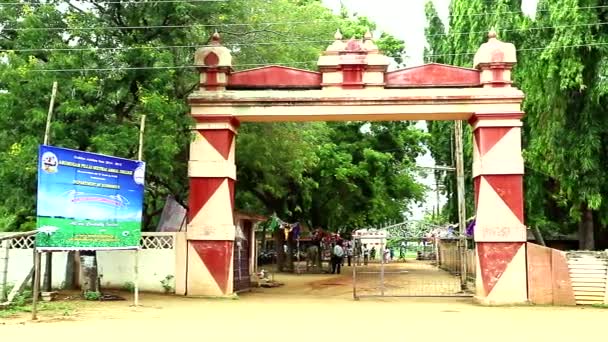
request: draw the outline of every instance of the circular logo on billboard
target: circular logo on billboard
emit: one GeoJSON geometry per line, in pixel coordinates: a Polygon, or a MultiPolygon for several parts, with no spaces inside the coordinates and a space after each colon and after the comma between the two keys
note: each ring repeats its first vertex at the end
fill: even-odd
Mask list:
{"type": "Polygon", "coordinates": [[[50,174],[55,173],[58,171],[58,161],[57,157],[54,153],[50,152],[45,152],[42,156],[41,167],[43,171],[50,174]]]}
{"type": "Polygon", "coordinates": [[[144,184],[145,168],[143,165],[139,165],[141,166],[137,167],[133,174],[133,178],[136,184],[142,185],[144,184]]]}

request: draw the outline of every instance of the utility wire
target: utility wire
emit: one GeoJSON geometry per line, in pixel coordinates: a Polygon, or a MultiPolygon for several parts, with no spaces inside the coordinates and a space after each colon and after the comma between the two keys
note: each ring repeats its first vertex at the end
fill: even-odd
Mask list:
{"type": "MultiPolygon", "coordinates": [[[[562,49],[567,48],[590,47],[603,46],[608,45],[608,42],[595,42],[597,43],[578,44],[555,46],[540,47],[530,48],[525,48],[517,49],[517,52],[536,51],[542,51],[560,48],[562,49]]],[[[432,54],[426,55],[423,57],[435,57],[458,56],[470,56],[475,54],[477,52],[465,52],[463,53],[454,53],[436,54],[432,54]]]]}
{"type": "MultiPolygon", "coordinates": [[[[87,3],[104,4],[140,5],[158,4],[167,3],[173,3],[177,4],[182,3],[190,3],[192,4],[210,2],[227,2],[230,0],[161,0],[139,1],[73,1],[67,0],[66,4],[73,2],[83,4],[87,3]]],[[[487,17],[496,15],[515,14],[520,14],[524,12],[521,10],[509,11],[481,12],[475,13],[449,14],[447,16],[448,18],[455,17],[487,17]]],[[[4,3],[0,3],[0,7],[4,6],[8,7],[13,6],[35,6],[54,5],[50,3],[14,2],[6,2],[4,3]]],[[[570,11],[577,10],[586,10],[608,8],[608,5],[596,5],[594,6],[584,6],[564,7],[560,10],[570,11]]],[[[540,9],[536,8],[536,13],[543,12],[550,12],[550,9],[540,9]]]]}
{"type": "MultiPolygon", "coordinates": [[[[174,66],[159,66],[127,67],[119,67],[97,68],[76,68],[54,69],[33,69],[30,71],[37,72],[81,72],[104,71],[138,70],[154,70],[158,69],[162,70],[173,69],[193,69],[199,67],[195,65],[178,65],[174,66]]],[[[277,63],[267,64],[255,63],[234,65],[233,67],[256,67],[274,65],[281,65],[286,66],[291,65],[306,64],[315,63],[318,61],[314,60],[315,61],[298,61],[287,63],[277,63]]]]}
{"type": "MultiPolygon", "coordinates": [[[[113,51],[128,50],[157,50],[183,48],[192,48],[207,47],[212,45],[206,44],[200,45],[184,45],[152,46],[134,46],[112,47],[85,47],[63,48],[34,48],[12,49],[0,49],[0,52],[50,52],[61,51],[65,52],[74,51],[102,51],[109,50],[113,51]]],[[[222,44],[227,47],[252,46],[284,45],[288,44],[292,45],[322,43],[330,43],[335,40],[302,40],[298,41],[285,41],[263,42],[233,43],[222,44]]],[[[533,30],[539,30],[565,28],[580,27],[587,27],[608,25],[608,22],[599,22],[597,23],[592,23],[565,25],[549,26],[500,30],[500,32],[513,32],[533,30]]],[[[445,33],[428,35],[427,37],[457,35],[466,35],[485,34],[485,31],[469,31],[467,32],[461,32],[445,33]]],[[[474,53],[461,53],[458,55],[474,54],[474,53]]]]}
{"type": "MultiPolygon", "coordinates": [[[[210,47],[214,45],[204,44],[202,45],[183,45],[139,46],[107,47],[85,47],[63,48],[36,48],[14,49],[0,49],[0,52],[57,52],[61,51],[65,52],[76,51],[91,51],[89,52],[112,50],[110,51],[121,50],[158,50],[184,48],[193,48],[210,47]]],[[[286,41],[264,42],[236,43],[222,44],[227,47],[232,46],[236,47],[243,46],[263,46],[270,45],[301,44],[330,43],[335,40],[304,40],[302,41],[286,41]]]]}
{"type": "Polygon", "coordinates": [[[324,22],[331,23],[339,21],[337,20],[312,19],[314,20],[302,21],[279,22],[257,23],[236,23],[214,24],[198,24],[176,25],[156,25],[110,26],[88,27],[40,27],[22,28],[24,27],[14,28],[7,27],[2,30],[13,31],[66,31],[79,30],[83,31],[108,30],[126,30],[149,29],[158,29],[199,28],[206,27],[210,28],[221,27],[248,26],[258,25],[262,26],[285,25],[289,26],[306,24],[309,25],[312,23],[324,22]]]}
{"type": "MultiPolygon", "coordinates": [[[[134,5],[143,5],[165,3],[193,3],[216,2],[227,2],[230,0],[166,0],[132,1],[87,1],[79,0],[69,1],[65,1],[66,4],[71,2],[82,3],[111,4],[134,5]]],[[[56,5],[52,3],[48,3],[38,2],[37,3],[24,1],[22,2],[10,2],[0,3],[0,6],[33,6],[56,5]]]]}
{"type": "MultiPolygon", "coordinates": [[[[174,66],[163,66],[125,67],[90,68],[73,68],[51,69],[32,69],[31,72],[85,72],[108,71],[135,70],[176,69],[193,69],[199,67],[195,65],[176,65],[174,66]]],[[[531,51],[541,52],[547,50],[562,48],[590,47],[595,46],[604,46],[608,45],[608,41],[604,43],[597,43],[581,44],[533,48],[519,49],[518,52],[531,51]]],[[[316,59],[309,61],[297,61],[286,63],[261,63],[239,64],[233,65],[233,67],[256,67],[274,65],[281,65],[285,66],[317,63],[316,59]]],[[[475,53],[454,53],[452,54],[438,54],[428,55],[424,57],[458,56],[472,55],[475,53]]]]}
{"type": "MultiPolygon", "coordinates": [[[[330,20],[324,19],[316,19],[304,21],[271,22],[249,23],[234,23],[212,24],[167,25],[124,26],[83,27],[43,27],[21,28],[14,28],[6,27],[2,30],[14,31],[33,30],[58,30],[62,31],[67,30],[108,30],[131,29],[150,29],[167,28],[171,29],[180,28],[209,27],[223,27],[262,25],[270,26],[275,25],[296,25],[316,23],[333,23],[339,21],[339,18],[330,20]]],[[[211,2],[230,1],[228,0],[171,0],[161,1],[156,1],[131,2],[111,1],[106,2],[100,1],[94,1],[99,4],[105,3],[106,4],[132,4],[169,3],[211,2]]],[[[481,16],[488,17],[494,15],[517,14],[523,12],[519,11],[506,11],[504,12],[495,12],[469,13],[454,15],[449,15],[449,17],[470,17],[481,16]]],[[[583,6],[579,7],[563,8],[563,10],[584,10],[608,8],[608,5],[600,5],[596,6],[583,6]]],[[[0,3],[0,7],[8,5],[46,5],[48,4],[16,3],[0,3]]],[[[538,9],[537,12],[548,12],[549,10],[538,9]]],[[[472,32],[464,32],[459,34],[467,34],[472,32]]]]}
{"type": "MultiPolygon", "coordinates": [[[[101,26],[97,27],[93,26],[81,27],[19,27],[15,28],[5,27],[0,30],[13,31],[88,31],[110,30],[167,29],[202,28],[206,27],[210,28],[240,26],[253,26],[258,25],[262,26],[283,25],[291,26],[298,25],[308,25],[321,22],[332,23],[336,22],[336,20],[312,19],[314,20],[302,21],[272,22],[260,23],[235,23],[213,24],[198,24],[176,25],[154,25],[110,26],[101,26]]],[[[606,24],[604,21],[600,23],[593,23],[537,27],[504,29],[498,30],[502,32],[521,31],[545,29],[574,27],[585,26],[592,26],[606,24]]],[[[431,34],[430,37],[435,36],[481,34],[487,34],[487,31],[465,31],[461,32],[452,32],[431,34]]],[[[289,32],[279,32],[288,36],[289,32]]],[[[608,5],[602,7],[608,8],[608,5]]]]}

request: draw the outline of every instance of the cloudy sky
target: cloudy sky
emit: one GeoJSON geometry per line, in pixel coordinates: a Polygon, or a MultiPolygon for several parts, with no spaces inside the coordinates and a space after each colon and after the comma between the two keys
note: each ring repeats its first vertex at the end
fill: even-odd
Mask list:
{"type": "MultiPolygon", "coordinates": [[[[426,23],[424,11],[424,5],[428,0],[322,0],[325,5],[338,12],[341,2],[352,12],[368,17],[376,23],[379,30],[385,31],[399,38],[404,40],[407,52],[406,65],[413,66],[422,64],[424,47],[426,43],[424,33],[426,23]]],[[[422,219],[426,211],[432,211],[437,204],[434,178],[431,172],[427,178],[419,178],[421,182],[433,189],[427,193],[426,202],[421,208],[412,207],[413,216],[407,219],[422,219]]],[[[432,0],[442,20],[447,21],[449,0],[432,0]]],[[[533,13],[536,7],[537,0],[524,0],[522,8],[526,13],[533,13]]],[[[428,166],[435,165],[434,161],[428,152],[427,154],[417,159],[419,165],[428,166]]],[[[426,129],[424,122],[419,122],[419,127],[426,129]]],[[[445,198],[441,197],[441,203],[445,203],[445,198]]]]}

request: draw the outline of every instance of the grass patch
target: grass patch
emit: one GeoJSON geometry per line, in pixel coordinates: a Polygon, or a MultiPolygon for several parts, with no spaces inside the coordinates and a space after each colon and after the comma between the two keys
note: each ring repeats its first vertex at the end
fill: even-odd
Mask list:
{"type": "MultiPolygon", "coordinates": [[[[0,318],[5,318],[17,316],[21,314],[31,312],[32,310],[32,294],[31,290],[27,289],[15,297],[11,305],[4,309],[0,309],[0,318]]],[[[70,316],[74,310],[74,303],[58,302],[38,302],[37,309],[40,312],[47,312],[53,314],[60,314],[63,316],[70,316]]]]}
{"type": "Polygon", "coordinates": [[[608,309],[608,304],[602,304],[598,303],[596,304],[592,304],[592,307],[596,308],[607,309],[608,309]]]}
{"type": "MultiPolygon", "coordinates": [[[[74,306],[72,303],[56,302],[39,302],[37,308],[38,312],[45,312],[53,314],[59,314],[65,317],[73,315],[74,310],[74,306]]],[[[25,305],[12,305],[7,308],[0,311],[0,318],[8,318],[20,315],[20,314],[32,312],[32,304],[27,304],[25,305]]]]}

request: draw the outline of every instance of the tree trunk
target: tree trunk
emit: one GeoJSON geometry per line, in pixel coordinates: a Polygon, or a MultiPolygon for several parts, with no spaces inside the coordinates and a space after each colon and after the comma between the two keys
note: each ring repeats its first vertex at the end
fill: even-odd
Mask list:
{"type": "Polygon", "coordinates": [[[84,251],[80,253],[81,264],[82,280],[82,287],[81,289],[83,293],[92,292],[99,292],[100,290],[98,274],[97,266],[96,253],[93,251],[84,251]]]}
{"type": "Polygon", "coordinates": [[[579,224],[579,249],[584,250],[595,250],[594,231],[593,212],[585,205],[583,205],[582,216],[581,220],[579,224]]]}
{"type": "Polygon", "coordinates": [[[542,234],[537,226],[535,226],[532,228],[532,232],[534,236],[537,243],[538,244],[546,247],[545,241],[544,240],[542,236],[542,234]]]}
{"type": "Polygon", "coordinates": [[[275,243],[275,248],[277,256],[277,269],[279,272],[283,272],[285,265],[285,257],[286,257],[283,245],[284,245],[284,237],[283,232],[281,229],[277,229],[274,233],[275,243]]]}
{"type": "Polygon", "coordinates": [[[75,289],[76,285],[75,280],[75,251],[69,251],[67,257],[66,266],[65,283],[63,288],[71,290],[75,289]]]}
{"type": "Polygon", "coordinates": [[[291,236],[289,236],[285,243],[287,244],[287,250],[286,261],[285,270],[288,272],[293,272],[294,270],[293,246],[293,240],[291,236]]]}

